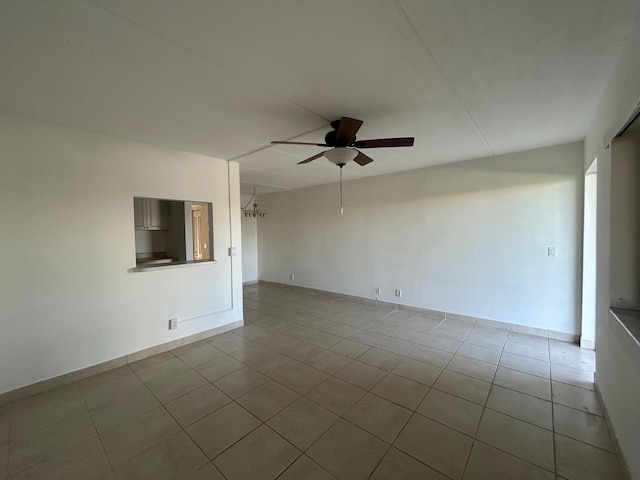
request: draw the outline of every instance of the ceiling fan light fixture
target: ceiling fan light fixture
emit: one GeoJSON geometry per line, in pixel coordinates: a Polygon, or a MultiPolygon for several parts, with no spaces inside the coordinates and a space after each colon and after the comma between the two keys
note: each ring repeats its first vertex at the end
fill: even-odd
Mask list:
{"type": "Polygon", "coordinates": [[[323,156],[336,165],[341,167],[345,165],[354,159],[358,155],[358,151],[352,148],[342,147],[337,147],[323,152],[323,156]]]}

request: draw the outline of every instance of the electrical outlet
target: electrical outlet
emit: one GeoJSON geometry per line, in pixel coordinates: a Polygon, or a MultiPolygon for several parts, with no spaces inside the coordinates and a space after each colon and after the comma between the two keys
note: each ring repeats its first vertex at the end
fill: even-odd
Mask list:
{"type": "Polygon", "coordinates": [[[290,274],[290,280],[293,280],[291,281],[295,280],[295,276],[294,274],[290,274]]]}
{"type": "Polygon", "coordinates": [[[381,289],[380,287],[376,287],[375,290],[375,294],[377,295],[381,295],[381,289]]]}
{"type": "Polygon", "coordinates": [[[168,323],[169,329],[170,330],[174,330],[178,328],[178,319],[176,318],[171,318],[168,323]]]}
{"type": "Polygon", "coordinates": [[[402,290],[400,289],[396,289],[395,292],[395,296],[398,297],[402,297],[402,290]]]}

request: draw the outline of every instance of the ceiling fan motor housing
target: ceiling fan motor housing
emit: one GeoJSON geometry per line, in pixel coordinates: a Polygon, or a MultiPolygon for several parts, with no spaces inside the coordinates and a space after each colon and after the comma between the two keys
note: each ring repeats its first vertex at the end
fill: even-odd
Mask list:
{"type": "Polygon", "coordinates": [[[331,122],[332,130],[325,135],[325,144],[320,143],[287,141],[273,141],[272,144],[310,145],[324,147],[332,147],[333,149],[317,154],[298,163],[305,164],[315,160],[323,156],[341,168],[352,160],[362,166],[370,163],[374,160],[356,149],[365,148],[384,148],[408,146],[413,146],[415,137],[387,138],[374,139],[357,141],[356,134],[362,125],[364,121],[347,117],[343,117],[339,120],[335,120],[331,122]]]}
{"type": "MultiPolygon", "coordinates": [[[[338,146],[340,145],[336,145],[336,130],[333,130],[328,132],[325,136],[325,142],[327,146],[334,147],[338,146]]],[[[345,146],[347,145],[343,145],[341,146],[345,146]]]]}
{"type": "Polygon", "coordinates": [[[351,139],[343,138],[339,142],[337,136],[340,126],[341,122],[340,120],[336,120],[330,123],[333,130],[329,131],[325,136],[325,145],[332,147],[342,147],[353,146],[356,140],[355,132],[350,135],[351,139]]]}

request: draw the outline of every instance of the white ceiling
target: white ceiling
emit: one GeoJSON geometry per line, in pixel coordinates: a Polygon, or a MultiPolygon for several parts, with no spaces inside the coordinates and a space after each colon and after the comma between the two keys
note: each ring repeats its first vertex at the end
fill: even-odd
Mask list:
{"type": "Polygon", "coordinates": [[[345,167],[345,180],[569,142],[583,139],[620,49],[640,33],[640,3],[636,0],[431,0],[224,0],[0,0],[0,111],[240,162],[243,192],[250,193],[254,184],[263,193],[337,181],[338,169],[323,158],[304,166],[295,163],[320,151],[320,147],[270,147],[270,140],[322,141],[330,120],[345,116],[363,119],[359,139],[393,136],[416,136],[416,147],[366,151],[376,161],[363,168],[353,163],[345,167]]]}

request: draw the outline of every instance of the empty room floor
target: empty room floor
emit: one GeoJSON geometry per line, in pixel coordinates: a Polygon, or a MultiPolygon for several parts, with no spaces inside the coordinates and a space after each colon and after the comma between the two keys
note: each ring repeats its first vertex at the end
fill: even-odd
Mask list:
{"type": "Polygon", "coordinates": [[[245,287],[245,326],[211,338],[131,364],[7,406],[0,410],[0,479],[192,479],[265,480],[384,479],[614,479],[623,477],[592,381],[595,355],[572,344],[508,331],[461,317],[446,318],[434,312],[419,312],[328,294],[261,284],[245,287]]]}

